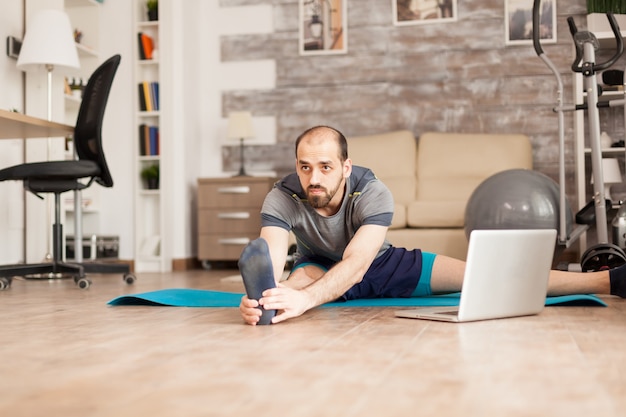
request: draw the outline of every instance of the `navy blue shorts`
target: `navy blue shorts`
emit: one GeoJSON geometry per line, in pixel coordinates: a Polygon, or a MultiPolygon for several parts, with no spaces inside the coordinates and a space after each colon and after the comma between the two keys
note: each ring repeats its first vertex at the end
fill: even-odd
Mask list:
{"type": "MultiPolygon", "coordinates": [[[[364,298],[405,298],[415,296],[431,295],[430,281],[435,254],[424,252],[418,249],[410,250],[399,248],[391,247],[373,262],[360,283],[356,284],[340,298],[346,300],[364,298]]],[[[309,265],[315,266],[326,271],[332,267],[336,262],[322,257],[300,257],[295,263],[292,270],[309,265]]]]}

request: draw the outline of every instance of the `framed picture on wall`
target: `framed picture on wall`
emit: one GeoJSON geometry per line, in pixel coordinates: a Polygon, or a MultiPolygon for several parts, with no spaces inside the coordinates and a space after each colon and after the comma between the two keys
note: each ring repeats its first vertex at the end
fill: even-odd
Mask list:
{"type": "MultiPolygon", "coordinates": [[[[532,44],[533,28],[532,16],[533,6],[533,0],[505,0],[505,43],[508,45],[528,45],[532,44]]],[[[542,43],[556,43],[557,39],[556,30],[556,0],[544,0],[541,2],[540,19],[540,38],[542,43]]]]}
{"type": "Polygon", "coordinates": [[[436,23],[452,21],[457,21],[457,0],[392,0],[393,18],[394,25],[399,26],[436,23]]]}
{"type": "Polygon", "coordinates": [[[300,21],[299,42],[299,50],[301,55],[331,54],[342,54],[347,52],[347,0],[299,0],[299,17],[300,21]]]}

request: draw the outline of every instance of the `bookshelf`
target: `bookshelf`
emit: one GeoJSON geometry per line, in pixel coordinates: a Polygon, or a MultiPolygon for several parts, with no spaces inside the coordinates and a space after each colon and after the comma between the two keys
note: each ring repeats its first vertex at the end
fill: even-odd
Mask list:
{"type": "Polygon", "coordinates": [[[165,231],[163,210],[164,186],[163,181],[151,181],[145,176],[156,171],[160,175],[164,168],[162,162],[161,129],[162,121],[160,101],[161,91],[162,68],[159,58],[159,43],[161,27],[159,20],[149,20],[145,0],[134,0],[134,28],[132,41],[134,52],[134,108],[136,112],[134,134],[134,147],[136,156],[135,171],[135,266],[136,272],[153,272],[166,271],[170,268],[164,255],[163,244],[165,231]]]}

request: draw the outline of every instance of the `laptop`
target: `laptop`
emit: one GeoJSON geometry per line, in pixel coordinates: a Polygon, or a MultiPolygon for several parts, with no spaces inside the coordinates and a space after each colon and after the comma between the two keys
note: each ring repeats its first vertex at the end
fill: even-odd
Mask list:
{"type": "Polygon", "coordinates": [[[547,292],[548,280],[552,264],[556,241],[556,229],[528,229],[524,230],[475,230],[471,232],[466,266],[460,299],[459,307],[422,307],[395,311],[396,317],[454,322],[463,322],[538,314],[544,309],[547,292]]]}

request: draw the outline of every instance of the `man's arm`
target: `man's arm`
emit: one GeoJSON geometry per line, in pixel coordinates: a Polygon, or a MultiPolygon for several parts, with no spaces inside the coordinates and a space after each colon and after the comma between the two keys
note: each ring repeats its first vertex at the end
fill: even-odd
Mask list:
{"type": "Polygon", "coordinates": [[[305,288],[298,290],[285,287],[270,289],[263,293],[263,297],[259,302],[267,309],[284,310],[273,318],[273,324],[302,314],[306,311],[322,304],[337,299],[354,285],[360,282],[375,258],[383,243],[387,232],[387,227],[375,225],[366,225],[359,228],[359,229],[344,252],[342,260],[332,268],[321,278],[305,288]]]}
{"type": "Polygon", "coordinates": [[[312,305],[308,309],[315,307],[324,303],[336,300],[353,286],[361,281],[374,260],[384,241],[388,227],[373,225],[366,225],[360,227],[343,254],[342,260],[332,268],[319,280],[304,289],[312,305]]]}

